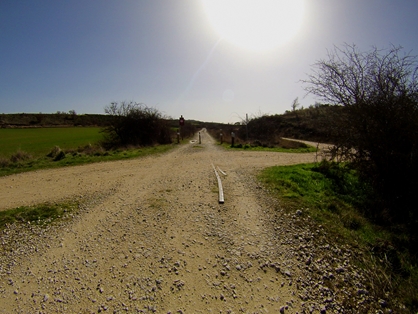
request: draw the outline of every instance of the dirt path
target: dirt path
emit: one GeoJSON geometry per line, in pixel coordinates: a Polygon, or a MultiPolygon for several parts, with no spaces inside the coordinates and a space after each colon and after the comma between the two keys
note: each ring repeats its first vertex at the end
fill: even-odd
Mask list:
{"type": "Polygon", "coordinates": [[[315,154],[288,154],[257,152],[232,152],[219,149],[208,134],[202,130],[202,144],[191,143],[161,156],[35,172],[0,178],[0,209],[77,197],[90,200],[79,215],[69,222],[43,229],[28,226],[19,234],[26,239],[13,246],[13,227],[7,229],[1,237],[4,257],[0,268],[0,313],[281,313],[325,313],[330,310],[349,313],[348,306],[354,306],[352,314],[375,305],[364,285],[365,278],[349,261],[356,254],[349,248],[337,247],[329,243],[322,229],[310,230],[304,222],[310,220],[307,215],[287,215],[278,210],[279,205],[267,195],[254,179],[254,173],[266,166],[313,162],[315,154]],[[212,164],[226,172],[226,176],[221,175],[225,196],[225,204],[218,204],[217,183],[212,164]],[[324,275],[334,280],[331,286],[327,284],[324,275]]]}

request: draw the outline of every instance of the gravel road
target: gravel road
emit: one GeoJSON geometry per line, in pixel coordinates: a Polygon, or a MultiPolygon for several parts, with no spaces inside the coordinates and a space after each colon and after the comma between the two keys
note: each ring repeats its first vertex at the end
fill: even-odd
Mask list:
{"type": "Polygon", "coordinates": [[[356,267],[354,261],[361,258],[361,253],[350,247],[335,244],[320,226],[316,226],[309,217],[307,210],[301,209],[292,214],[285,214],[277,201],[255,181],[255,173],[268,166],[314,162],[315,154],[226,151],[218,147],[210,136],[202,129],[202,143],[192,142],[162,155],[124,161],[110,162],[26,173],[0,178],[0,210],[45,202],[57,202],[67,199],[79,199],[82,203],[79,213],[70,219],[43,227],[35,225],[10,226],[1,234],[0,281],[0,313],[277,313],[366,313],[387,312],[385,300],[375,300],[367,284],[367,275],[356,267]],[[224,191],[225,204],[219,204],[217,181],[212,165],[223,170],[227,175],[220,174],[224,191]]]}

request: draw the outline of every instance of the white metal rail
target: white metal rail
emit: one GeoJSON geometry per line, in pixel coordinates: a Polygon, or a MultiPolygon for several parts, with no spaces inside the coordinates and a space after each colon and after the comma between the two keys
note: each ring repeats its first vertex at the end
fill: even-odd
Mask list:
{"type": "Polygon", "coordinates": [[[224,203],[224,196],[222,184],[220,177],[214,165],[212,163],[212,166],[213,168],[218,181],[219,198],[219,203],[222,204],[224,203]]]}

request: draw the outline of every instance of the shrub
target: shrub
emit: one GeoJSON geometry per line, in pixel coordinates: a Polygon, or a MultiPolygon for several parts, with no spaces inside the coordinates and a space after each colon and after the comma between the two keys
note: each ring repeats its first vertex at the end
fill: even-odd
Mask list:
{"type": "Polygon", "coordinates": [[[10,164],[10,160],[4,157],[0,157],[0,167],[4,168],[9,166],[10,164]]]}
{"type": "Polygon", "coordinates": [[[362,220],[363,218],[353,210],[349,211],[345,211],[341,216],[341,220],[345,228],[352,230],[359,230],[362,226],[363,225],[362,220]]]}
{"type": "Polygon", "coordinates": [[[251,145],[253,147],[258,147],[263,145],[261,141],[260,140],[256,140],[252,142],[251,145]]]}
{"type": "Polygon", "coordinates": [[[54,146],[51,150],[47,155],[47,157],[55,158],[61,151],[60,147],[58,146],[54,146]]]}
{"type": "Polygon", "coordinates": [[[65,156],[66,156],[64,151],[60,150],[58,154],[55,156],[53,160],[55,161],[59,161],[65,158],[65,156]]]}
{"type": "Polygon", "coordinates": [[[106,152],[106,151],[102,146],[98,145],[93,145],[89,144],[78,148],[76,153],[84,153],[85,155],[92,156],[101,156],[105,154],[106,152]]]}
{"type": "Polygon", "coordinates": [[[25,161],[30,159],[33,157],[30,154],[24,151],[20,150],[19,149],[16,153],[12,154],[10,158],[11,162],[16,163],[23,161],[25,161]]]}
{"type": "Polygon", "coordinates": [[[118,103],[114,102],[105,108],[105,112],[113,117],[110,125],[103,130],[106,136],[103,143],[107,149],[109,147],[126,146],[130,145],[137,146],[150,146],[156,144],[166,144],[171,143],[171,137],[169,125],[167,121],[157,109],[148,107],[146,105],[132,102],[126,102],[118,103]]]}
{"type": "Polygon", "coordinates": [[[375,206],[371,207],[368,215],[389,224],[396,222],[408,225],[412,235],[411,240],[418,241],[418,213],[415,203],[416,188],[418,184],[418,66],[417,57],[401,53],[402,47],[393,47],[388,50],[373,49],[362,53],[353,45],[347,45],[342,49],[335,48],[328,56],[328,60],[320,60],[314,66],[313,74],[305,81],[307,91],[319,97],[324,101],[340,108],[337,114],[328,117],[328,127],[336,145],[332,151],[334,157],[340,160],[349,161],[358,172],[362,180],[370,184],[374,193],[375,206]]]}

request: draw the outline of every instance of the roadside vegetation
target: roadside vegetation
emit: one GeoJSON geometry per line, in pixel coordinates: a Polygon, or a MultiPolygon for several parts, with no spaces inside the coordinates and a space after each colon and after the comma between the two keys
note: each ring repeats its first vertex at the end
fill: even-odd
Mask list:
{"type": "Polygon", "coordinates": [[[280,200],[281,208],[290,214],[298,214],[311,217],[316,227],[321,225],[334,240],[342,244],[347,244],[362,251],[364,259],[358,261],[359,265],[366,270],[369,276],[370,290],[379,299],[388,300],[388,307],[394,306],[394,302],[400,302],[406,306],[405,313],[415,313],[418,309],[418,272],[416,256],[410,251],[408,234],[398,224],[388,228],[372,222],[365,214],[373,201],[369,196],[373,189],[361,180],[357,173],[346,165],[333,162],[324,161],[316,164],[304,164],[291,166],[271,167],[266,169],[259,175],[259,179],[272,194],[280,200]]]}
{"type": "Polygon", "coordinates": [[[293,153],[305,153],[316,152],[317,150],[316,148],[308,145],[304,146],[296,147],[288,147],[290,148],[279,146],[272,146],[268,147],[264,146],[256,146],[253,144],[239,144],[232,146],[229,144],[223,144],[222,146],[227,149],[237,150],[252,151],[265,151],[272,152],[293,153]]]}
{"type": "Polygon", "coordinates": [[[23,151],[19,151],[14,154],[8,159],[0,158],[0,176],[4,176],[24,172],[44,169],[78,165],[90,163],[110,161],[142,157],[152,154],[161,154],[175,147],[171,144],[146,147],[129,147],[110,150],[105,150],[101,145],[93,145],[87,144],[87,145],[72,149],[62,150],[57,146],[53,147],[49,153],[45,156],[34,158],[28,153],[23,151]]]}
{"type": "Polygon", "coordinates": [[[248,137],[239,133],[240,125],[221,125],[219,126],[211,126],[207,128],[208,131],[214,139],[216,139],[219,144],[226,149],[253,151],[289,152],[296,153],[303,153],[316,152],[317,148],[306,144],[303,142],[293,139],[287,139],[280,136],[280,134],[275,134],[273,141],[265,138],[262,136],[256,136],[248,137]],[[232,142],[232,133],[234,133],[234,139],[232,142]]]}
{"type": "Polygon", "coordinates": [[[232,144],[227,142],[223,142],[222,145],[224,148],[236,150],[257,151],[283,152],[288,153],[306,153],[315,152],[318,150],[314,147],[306,144],[302,142],[280,138],[281,139],[276,140],[274,144],[269,145],[260,141],[254,141],[250,143],[243,143],[239,139],[232,144]]]}
{"type": "Polygon", "coordinates": [[[137,146],[148,146],[166,144],[171,144],[172,140],[170,130],[170,126],[166,118],[156,109],[140,103],[130,102],[122,102],[120,103],[114,102],[105,108],[105,112],[112,117],[110,124],[103,129],[104,135],[103,145],[107,148],[122,147],[130,145],[137,146]]]}
{"type": "MultiPolygon", "coordinates": [[[[23,114],[1,115],[3,128],[0,129],[0,176],[35,170],[99,162],[141,157],[152,154],[164,153],[174,147],[173,143],[179,128],[177,120],[171,120],[163,116],[157,109],[148,107],[142,104],[131,102],[114,102],[105,108],[106,115],[87,115],[80,118],[75,112],[51,114],[23,114]],[[87,127],[52,127],[58,125],[71,125],[74,121],[98,124],[102,127],[93,126],[87,127]],[[45,127],[40,127],[40,122],[45,127]]],[[[193,136],[196,126],[192,123],[186,122],[181,129],[181,139],[193,136]]]]}
{"type": "Polygon", "coordinates": [[[302,208],[320,224],[325,225],[334,233],[335,238],[359,246],[370,257],[364,261],[363,267],[373,270],[370,281],[374,291],[383,298],[386,293],[391,293],[406,306],[405,313],[418,313],[418,213],[415,202],[415,195],[418,184],[418,79],[417,75],[418,63],[416,57],[403,53],[401,47],[392,47],[388,50],[375,48],[365,52],[359,51],[355,45],[346,45],[329,52],[327,59],[319,60],[313,67],[312,73],[304,82],[306,91],[318,97],[325,104],[316,104],[305,109],[300,107],[296,98],[292,105],[292,110],[283,115],[264,116],[245,121],[233,131],[248,140],[261,138],[274,144],[278,135],[333,144],[326,160],[317,165],[304,165],[279,169],[270,169],[262,175],[288,209],[302,208]]]}

